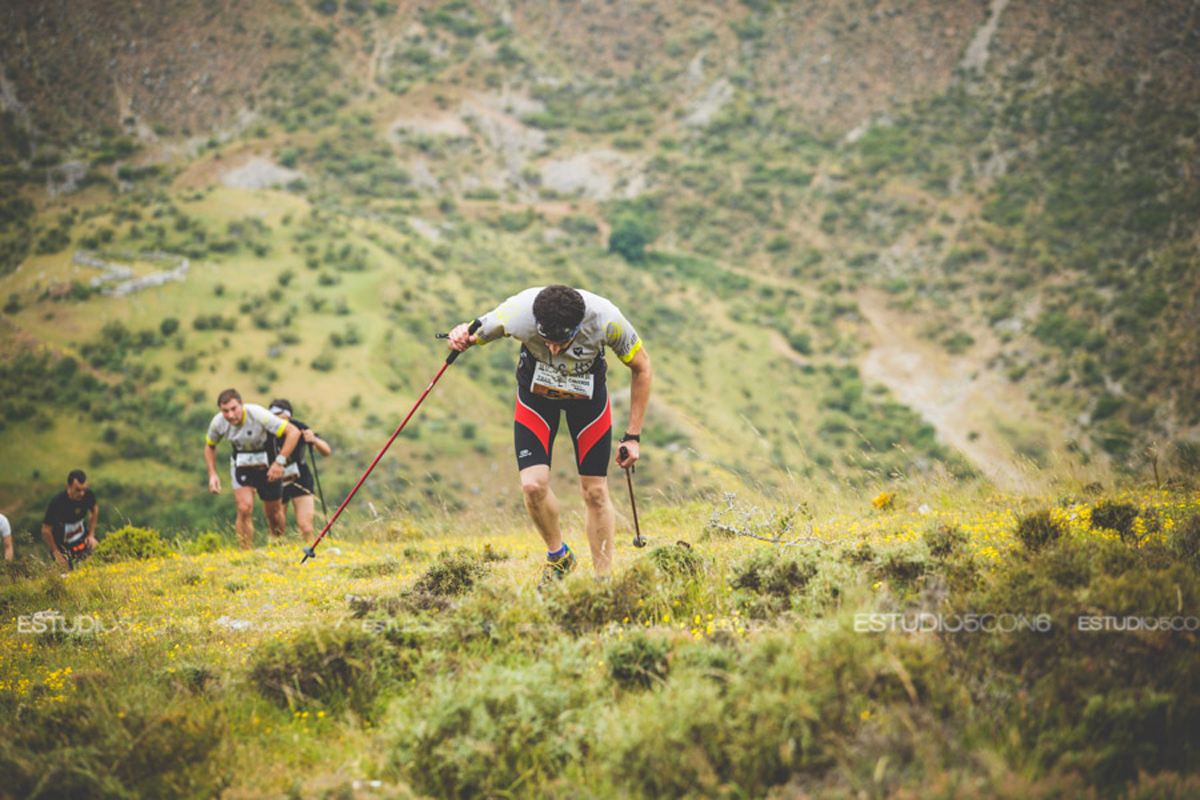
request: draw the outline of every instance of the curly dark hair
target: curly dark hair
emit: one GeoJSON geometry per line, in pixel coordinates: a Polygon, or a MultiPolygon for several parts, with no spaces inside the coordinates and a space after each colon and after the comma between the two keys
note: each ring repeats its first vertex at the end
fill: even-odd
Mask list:
{"type": "Polygon", "coordinates": [[[540,335],[551,342],[559,342],[569,340],[584,317],[585,305],[582,295],[576,290],[564,285],[551,285],[542,289],[534,300],[533,311],[540,335]]]}

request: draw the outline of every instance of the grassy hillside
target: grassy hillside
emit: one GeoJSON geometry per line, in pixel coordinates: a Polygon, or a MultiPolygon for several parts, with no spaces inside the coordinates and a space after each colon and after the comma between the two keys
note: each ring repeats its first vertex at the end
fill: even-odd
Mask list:
{"type": "MultiPolygon", "coordinates": [[[[4,34],[0,233],[1,378],[6,385],[0,507],[29,529],[69,468],[83,466],[106,488],[105,527],[133,518],[109,513],[137,506],[143,523],[195,531],[228,526],[232,505],[203,493],[199,438],[218,390],[236,384],[253,401],[285,394],[338,451],[322,468],[327,496],[337,503],[424,387],[443,356],[432,336],[526,286],[556,280],[590,287],[621,304],[645,336],[657,370],[642,482],[647,491],[684,499],[747,485],[768,494],[810,475],[875,488],[925,470],[1017,476],[1032,489],[1053,473],[1164,480],[1196,471],[1197,406],[1195,180],[1197,165],[1193,34],[1182,2],[1136,19],[1119,4],[950,4],[625,3],[493,6],[456,0],[436,3],[282,2],[270,14],[259,4],[183,2],[168,15],[120,3],[18,8],[4,34]],[[954,358],[980,387],[995,379],[1020,388],[989,417],[956,415],[937,399],[938,369],[864,370],[882,329],[876,296],[889,297],[888,326],[920,341],[918,365],[954,358]],[[97,259],[146,275],[188,264],[187,278],[120,297],[105,294],[97,259]],[[897,399],[915,380],[934,404],[909,408],[897,399]]],[[[366,500],[421,514],[456,508],[519,508],[507,435],[514,347],[506,343],[470,353],[452,370],[367,488],[366,500]]]]}
{"type": "Polygon", "coordinates": [[[944,797],[1191,797],[1197,792],[1196,618],[1200,498],[1194,491],[1099,495],[1062,486],[1058,498],[998,496],[964,484],[910,482],[892,496],[829,489],[820,483],[755,510],[743,499],[658,507],[641,520],[651,549],[635,551],[621,531],[614,579],[603,584],[582,573],[540,595],[534,588],[541,556],[517,515],[453,513],[415,524],[388,520],[346,526],[301,568],[298,544],[239,553],[208,537],[166,553],[151,532],[126,529],[106,539],[96,557],[70,575],[8,572],[0,586],[0,610],[11,623],[0,628],[0,797],[59,796],[386,797],[486,795],[944,797]],[[1130,618],[1179,628],[1128,631],[1130,618]]]}

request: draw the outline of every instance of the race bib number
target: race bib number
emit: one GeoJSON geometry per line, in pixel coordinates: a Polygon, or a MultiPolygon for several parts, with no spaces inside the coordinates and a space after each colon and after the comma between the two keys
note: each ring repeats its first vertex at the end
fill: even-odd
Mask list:
{"type": "Polygon", "coordinates": [[[579,375],[567,375],[539,361],[535,368],[531,388],[532,393],[556,399],[591,399],[594,391],[594,375],[590,373],[579,375]]]}
{"type": "Polygon", "coordinates": [[[264,467],[268,466],[268,454],[264,451],[258,451],[254,452],[239,452],[235,453],[234,460],[235,465],[239,467],[264,467]]]}
{"type": "Polygon", "coordinates": [[[283,481],[293,481],[299,479],[300,475],[300,470],[298,462],[293,462],[286,465],[283,471],[283,481]]]}
{"type": "Polygon", "coordinates": [[[85,534],[84,525],[84,519],[77,522],[64,524],[64,541],[70,543],[82,538],[85,534]]]}

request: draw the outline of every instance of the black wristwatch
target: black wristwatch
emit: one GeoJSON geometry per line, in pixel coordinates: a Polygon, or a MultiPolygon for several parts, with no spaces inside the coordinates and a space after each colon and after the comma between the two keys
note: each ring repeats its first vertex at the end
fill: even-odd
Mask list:
{"type": "Polygon", "coordinates": [[[619,441],[622,443],[629,441],[634,441],[640,443],[640,434],[633,434],[626,432],[619,441]]]}

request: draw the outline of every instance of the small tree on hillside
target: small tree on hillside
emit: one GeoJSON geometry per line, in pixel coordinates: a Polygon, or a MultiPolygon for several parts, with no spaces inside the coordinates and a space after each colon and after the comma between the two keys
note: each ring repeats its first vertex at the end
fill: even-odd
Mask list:
{"type": "Polygon", "coordinates": [[[608,248],[610,252],[617,253],[630,263],[641,263],[645,257],[645,247],[650,240],[640,224],[635,220],[628,218],[623,218],[615,224],[610,235],[608,248]]]}

